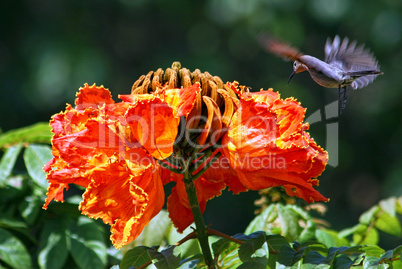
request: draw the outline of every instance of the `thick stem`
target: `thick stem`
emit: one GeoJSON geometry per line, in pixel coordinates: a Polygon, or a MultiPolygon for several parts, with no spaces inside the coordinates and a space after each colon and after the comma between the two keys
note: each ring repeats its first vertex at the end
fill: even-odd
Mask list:
{"type": "Polygon", "coordinates": [[[196,228],[196,234],[199,241],[202,252],[204,256],[205,262],[209,269],[215,268],[215,267],[208,241],[208,236],[206,227],[203,219],[201,210],[199,206],[196,189],[193,179],[187,165],[187,166],[183,175],[183,179],[188,197],[192,212],[196,228]]]}

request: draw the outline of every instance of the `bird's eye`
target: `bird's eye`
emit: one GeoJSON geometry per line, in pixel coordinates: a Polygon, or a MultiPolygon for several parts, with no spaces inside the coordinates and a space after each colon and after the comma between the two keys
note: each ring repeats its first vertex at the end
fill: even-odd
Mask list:
{"type": "Polygon", "coordinates": [[[295,68],[297,65],[297,63],[295,61],[294,64],[295,68]]]}

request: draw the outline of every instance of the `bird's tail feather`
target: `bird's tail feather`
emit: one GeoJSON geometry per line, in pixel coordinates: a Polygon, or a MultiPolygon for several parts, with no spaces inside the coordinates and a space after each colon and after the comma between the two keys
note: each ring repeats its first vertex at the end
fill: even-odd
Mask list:
{"type": "Polygon", "coordinates": [[[352,76],[353,77],[357,77],[369,75],[381,75],[384,73],[379,70],[363,70],[361,71],[352,71],[346,72],[346,75],[352,76]]]}

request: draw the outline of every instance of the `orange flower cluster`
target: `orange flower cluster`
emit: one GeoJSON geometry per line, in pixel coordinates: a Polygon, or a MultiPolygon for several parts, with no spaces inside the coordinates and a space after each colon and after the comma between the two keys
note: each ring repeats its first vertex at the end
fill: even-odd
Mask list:
{"type": "Polygon", "coordinates": [[[224,91],[218,90],[219,98],[203,95],[199,82],[187,87],[169,89],[161,86],[151,93],[135,93],[119,96],[122,102],[115,103],[109,91],[103,87],[85,85],[78,93],[74,107],[68,105],[65,111],[54,115],[50,123],[54,135],[52,141],[54,158],[44,167],[49,183],[48,196],[44,206],[45,210],[52,200],[64,201],[63,192],[71,183],[86,187],[79,208],[82,213],[96,219],[100,218],[106,223],[111,225],[111,239],[115,247],[119,248],[135,239],[152,218],[162,209],[165,195],[163,185],[172,181],[176,183],[168,200],[167,208],[171,219],[180,233],[193,222],[192,215],[181,173],[171,172],[182,169],[180,163],[182,155],[200,154],[200,158],[193,157],[191,163],[202,162],[192,174],[203,171],[202,175],[194,178],[200,207],[203,213],[207,201],[220,194],[227,187],[234,193],[283,185],[288,195],[300,197],[308,202],[328,200],[312,187],[318,185],[317,177],[323,172],[328,159],[327,153],[314,142],[307,132],[308,124],[303,122],[305,110],[294,98],[281,99],[278,93],[269,90],[252,93],[234,83],[227,83],[224,91]],[[209,151],[213,152],[204,160],[201,154],[209,151]],[[214,162],[206,165],[215,155],[214,162]]]}

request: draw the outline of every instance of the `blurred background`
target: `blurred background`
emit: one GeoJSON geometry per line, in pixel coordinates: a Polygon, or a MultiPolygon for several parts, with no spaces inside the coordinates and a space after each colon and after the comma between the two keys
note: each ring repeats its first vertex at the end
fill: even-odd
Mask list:
{"type": "MultiPolygon", "coordinates": [[[[116,101],[118,94],[128,94],[135,79],[152,70],[170,67],[173,61],[178,61],[189,70],[199,69],[221,77],[223,81],[237,81],[255,90],[273,88],[284,97],[295,96],[307,110],[306,116],[315,115],[310,128],[311,136],[323,147],[338,145],[330,154],[330,164],[320,178],[319,191],[331,199],[325,219],[337,230],[357,224],[359,215],[383,198],[402,195],[402,2],[398,0],[368,1],[364,0],[310,0],[306,1],[290,0],[213,0],[203,1],[167,0],[150,1],[142,0],[129,1],[35,0],[17,1],[3,0],[0,5],[0,123],[2,132],[42,121],[48,121],[52,115],[65,109],[65,104],[74,102],[76,92],[84,83],[102,85],[110,89],[116,101]],[[325,106],[337,100],[337,90],[320,88],[306,72],[295,76],[288,86],[287,80],[292,70],[291,64],[265,52],[258,44],[256,38],[260,32],[268,32],[291,43],[305,53],[323,59],[325,39],[338,34],[365,44],[375,55],[384,74],[366,88],[351,92],[346,109],[340,117],[330,118],[324,114],[325,106]],[[328,128],[329,124],[334,124],[335,129],[328,128]]],[[[255,191],[234,196],[227,192],[208,203],[205,218],[214,228],[230,234],[242,232],[254,216],[254,201],[260,197],[255,191]]],[[[390,242],[384,234],[379,246],[393,248],[402,242],[390,242]]]]}

